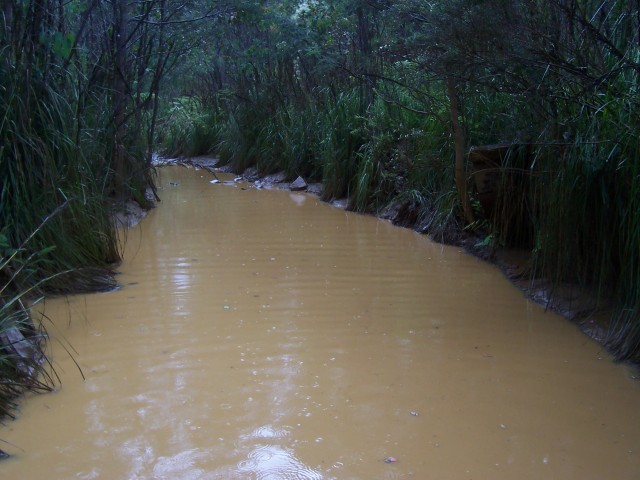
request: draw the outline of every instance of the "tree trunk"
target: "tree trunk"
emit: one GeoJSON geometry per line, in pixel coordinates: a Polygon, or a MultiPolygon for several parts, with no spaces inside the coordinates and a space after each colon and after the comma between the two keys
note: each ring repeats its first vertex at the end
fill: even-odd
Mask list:
{"type": "Polygon", "coordinates": [[[451,118],[455,152],[455,182],[460,202],[462,206],[466,223],[469,224],[474,221],[474,217],[470,202],[467,193],[467,188],[465,164],[465,135],[459,120],[460,114],[460,110],[456,88],[454,79],[449,75],[446,82],[447,92],[450,102],[451,118]]]}

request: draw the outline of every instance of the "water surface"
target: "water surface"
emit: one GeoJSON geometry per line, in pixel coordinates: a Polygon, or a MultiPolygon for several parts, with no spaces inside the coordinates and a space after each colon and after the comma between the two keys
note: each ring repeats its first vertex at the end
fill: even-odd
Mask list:
{"type": "Polygon", "coordinates": [[[423,236],[376,219],[340,211],[304,194],[254,189],[242,184],[212,184],[209,172],[169,166],[159,173],[161,203],[139,226],[128,232],[119,291],[46,301],[52,352],[62,385],[57,393],[33,397],[24,402],[19,419],[0,428],[3,448],[16,456],[0,465],[3,478],[54,479],[509,479],[637,479],[640,471],[640,388],[629,369],[612,363],[610,357],[565,320],[529,302],[493,268],[455,249],[432,243],[423,236]]]}

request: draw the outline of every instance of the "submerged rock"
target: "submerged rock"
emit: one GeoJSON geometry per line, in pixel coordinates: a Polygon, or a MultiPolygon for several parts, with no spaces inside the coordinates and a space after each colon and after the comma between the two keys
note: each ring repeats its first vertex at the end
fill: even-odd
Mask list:
{"type": "Polygon", "coordinates": [[[134,200],[129,200],[117,208],[112,215],[112,220],[116,228],[131,228],[138,224],[147,214],[148,210],[142,207],[139,203],[134,200]]]}

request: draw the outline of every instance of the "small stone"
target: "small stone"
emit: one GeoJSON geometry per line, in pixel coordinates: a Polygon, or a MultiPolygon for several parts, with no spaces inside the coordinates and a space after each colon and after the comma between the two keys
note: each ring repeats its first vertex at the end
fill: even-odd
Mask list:
{"type": "Polygon", "coordinates": [[[304,179],[300,176],[298,176],[295,181],[291,183],[290,188],[291,191],[301,191],[305,190],[309,187],[308,186],[304,179]]]}

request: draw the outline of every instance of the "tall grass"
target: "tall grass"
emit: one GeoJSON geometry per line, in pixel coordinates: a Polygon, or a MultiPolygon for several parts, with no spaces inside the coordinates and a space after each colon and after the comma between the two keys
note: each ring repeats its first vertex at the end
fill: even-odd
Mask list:
{"type": "Polygon", "coordinates": [[[169,156],[185,156],[190,157],[210,153],[213,146],[217,144],[217,139],[215,127],[217,123],[216,117],[217,112],[213,107],[205,108],[196,97],[184,97],[173,100],[163,116],[158,137],[159,145],[163,154],[169,156]]]}
{"type": "Polygon", "coordinates": [[[218,142],[215,146],[222,164],[229,164],[236,172],[242,172],[246,169],[257,164],[259,159],[260,145],[264,139],[261,134],[262,124],[258,115],[253,116],[248,106],[239,105],[230,110],[227,114],[216,126],[218,142]]]}
{"type": "Polygon", "coordinates": [[[319,174],[316,162],[318,139],[319,132],[317,128],[318,116],[316,106],[312,103],[306,103],[298,104],[290,103],[279,110],[263,127],[262,131],[267,137],[257,165],[261,171],[268,171],[283,170],[290,180],[300,176],[317,179],[319,174]]]}
{"type": "Polygon", "coordinates": [[[263,174],[283,170],[291,180],[299,175],[324,182],[324,200],[349,197],[349,208],[364,212],[377,212],[392,202],[409,202],[415,217],[427,230],[438,230],[441,239],[445,230],[451,230],[456,213],[450,162],[451,142],[447,126],[432,116],[422,114],[415,110],[397,107],[400,101],[414,108],[420,108],[416,101],[400,89],[394,93],[402,98],[393,105],[378,97],[362,115],[360,92],[357,88],[335,93],[330,88],[319,91],[314,95],[283,102],[265,92],[232,103],[225,92],[220,94],[217,102],[207,102],[207,106],[194,99],[186,107],[180,102],[180,109],[172,109],[159,137],[166,151],[182,155],[191,155],[197,142],[197,133],[190,125],[205,118],[212,122],[207,128],[216,133],[209,137],[210,144],[204,150],[216,151],[222,164],[228,164],[234,171],[241,172],[252,166],[263,174]]]}
{"type": "Polygon", "coordinates": [[[18,245],[38,229],[29,246],[30,251],[41,251],[55,244],[55,253],[49,252],[38,266],[35,278],[49,277],[62,271],[71,271],[64,278],[58,277],[48,285],[57,292],[73,291],[79,288],[87,290],[112,287],[113,282],[103,275],[95,276],[95,268],[84,268],[89,265],[108,270],[111,264],[119,260],[116,234],[111,224],[106,199],[106,186],[74,140],[77,136],[75,126],[71,121],[74,113],[70,103],[52,88],[44,87],[37,92],[30,86],[21,85],[19,78],[10,78],[2,86],[6,94],[0,102],[3,120],[0,126],[0,180],[2,187],[0,198],[0,221],[11,244],[18,245]],[[49,212],[66,203],[68,207],[41,228],[37,228],[49,212]],[[28,105],[25,99],[31,99],[28,105]]]}
{"type": "Polygon", "coordinates": [[[537,221],[538,267],[558,283],[570,281],[595,290],[600,298],[613,300],[615,311],[607,340],[617,360],[640,360],[640,321],[637,315],[639,307],[640,263],[640,151],[637,132],[640,127],[637,114],[639,104],[634,95],[619,94],[619,85],[612,85],[608,93],[600,97],[601,102],[594,108],[585,107],[576,115],[572,128],[577,134],[558,156],[558,149],[547,150],[541,161],[542,177],[538,180],[534,200],[538,206],[537,221]]]}
{"type": "Polygon", "coordinates": [[[318,160],[322,168],[322,179],[324,186],[323,199],[327,200],[346,197],[352,193],[354,188],[354,181],[358,168],[358,158],[357,153],[366,141],[362,130],[363,118],[359,115],[360,107],[360,96],[357,88],[332,95],[326,93],[325,108],[320,115],[318,125],[320,135],[318,160]]]}
{"type": "Polygon", "coordinates": [[[549,278],[555,285],[570,283],[591,290],[602,306],[613,303],[614,311],[606,341],[617,360],[640,361],[639,285],[640,281],[640,203],[640,145],[638,141],[638,73],[630,69],[591,91],[582,91],[578,97],[572,89],[557,86],[557,96],[541,102],[523,95],[493,92],[489,94],[478,89],[469,97],[467,123],[471,144],[512,144],[501,159],[499,192],[492,212],[486,217],[487,233],[501,245],[531,249],[533,258],[532,276],[549,278]]]}

